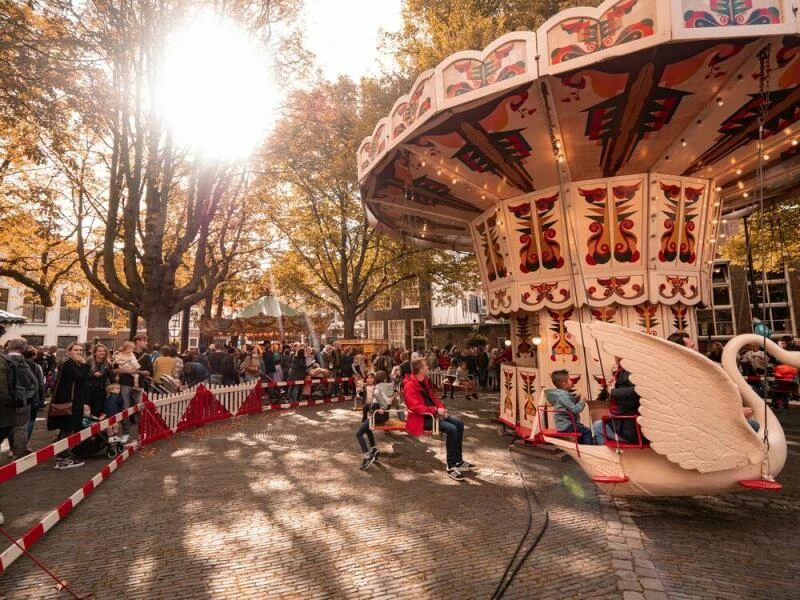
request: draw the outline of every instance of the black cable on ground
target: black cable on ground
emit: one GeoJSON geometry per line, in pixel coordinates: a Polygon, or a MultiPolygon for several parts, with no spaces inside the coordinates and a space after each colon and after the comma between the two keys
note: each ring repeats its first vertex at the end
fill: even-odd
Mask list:
{"type": "Polygon", "coordinates": [[[491,597],[492,600],[498,600],[503,597],[524,563],[541,540],[548,526],[549,520],[549,515],[540,502],[534,490],[529,490],[524,477],[515,460],[511,449],[509,448],[509,454],[516,470],[521,480],[525,493],[528,506],[528,524],[526,530],[519,543],[514,553],[510,559],[500,580],[491,597]],[[531,530],[533,523],[533,506],[531,500],[531,494],[535,502],[543,512],[544,516],[544,522],[540,530],[532,544],[525,552],[512,570],[512,566],[518,557],[531,530]]]}

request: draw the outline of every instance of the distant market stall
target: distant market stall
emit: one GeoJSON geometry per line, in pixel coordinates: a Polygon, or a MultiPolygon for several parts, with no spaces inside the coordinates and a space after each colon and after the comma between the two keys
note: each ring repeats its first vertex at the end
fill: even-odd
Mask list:
{"type": "Polygon", "coordinates": [[[199,324],[200,333],[207,335],[243,335],[256,336],[274,339],[298,338],[304,335],[320,335],[326,331],[332,321],[332,317],[305,314],[281,302],[273,296],[263,296],[237,312],[234,318],[213,318],[201,317],[199,324]]]}

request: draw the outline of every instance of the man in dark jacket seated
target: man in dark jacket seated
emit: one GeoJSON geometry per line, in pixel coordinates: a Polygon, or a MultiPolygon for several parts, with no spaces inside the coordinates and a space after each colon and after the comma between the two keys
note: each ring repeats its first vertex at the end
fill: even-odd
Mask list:
{"type": "MultiPolygon", "coordinates": [[[[611,405],[610,414],[622,417],[639,416],[640,397],[630,379],[630,375],[620,364],[620,358],[615,358],[616,362],[615,379],[615,384],[610,393],[611,397],[611,405]]],[[[606,438],[617,441],[633,444],[639,444],[639,437],[637,433],[636,419],[626,418],[624,419],[610,419],[606,421],[605,432],[603,429],[601,420],[596,421],[593,426],[596,443],[602,445],[606,438]]],[[[641,443],[650,443],[642,434],[641,443]]]]}

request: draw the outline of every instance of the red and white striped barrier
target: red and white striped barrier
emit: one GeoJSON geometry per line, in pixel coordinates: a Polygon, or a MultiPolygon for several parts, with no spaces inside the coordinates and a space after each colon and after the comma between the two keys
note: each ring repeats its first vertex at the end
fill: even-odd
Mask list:
{"type": "Polygon", "coordinates": [[[123,411],[104,420],[97,422],[86,428],[23,457],[0,467],[0,483],[10,480],[31,468],[80,443],[128,417],[142,410],[142,406],[138,404],[123,411]]]}
{"type": "Polygon", "coordinates": [[[59,521],[72,511],[72,509],[110,475],[113,471],[136,451],[136,445],[129,445],[126,449],[96,475],[57,507],[46,515],[43,519],[3,552],[0,556],[0,572],[4,571],[20,556],[27,550],[59,521]]]}

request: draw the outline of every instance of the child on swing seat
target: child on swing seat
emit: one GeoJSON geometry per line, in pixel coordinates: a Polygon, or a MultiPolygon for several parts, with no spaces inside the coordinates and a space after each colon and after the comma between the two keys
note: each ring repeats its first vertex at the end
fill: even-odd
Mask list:
{"type": "Polygon", "coordinates": [[[580,394],[573,391],[573,385],[567,370],[557,370],[552,373],[551,378],[556,389],[548,389],[545,393],[545,399],[556,409],[570,414],[558,411],[555,415],[555,423],[557,432],[576,432],[580,434],[578,440],[580,444],[593,444],[592,432],[590,428],[581,423],[578,418],[587,404],[581,398],[580,394]]]}

